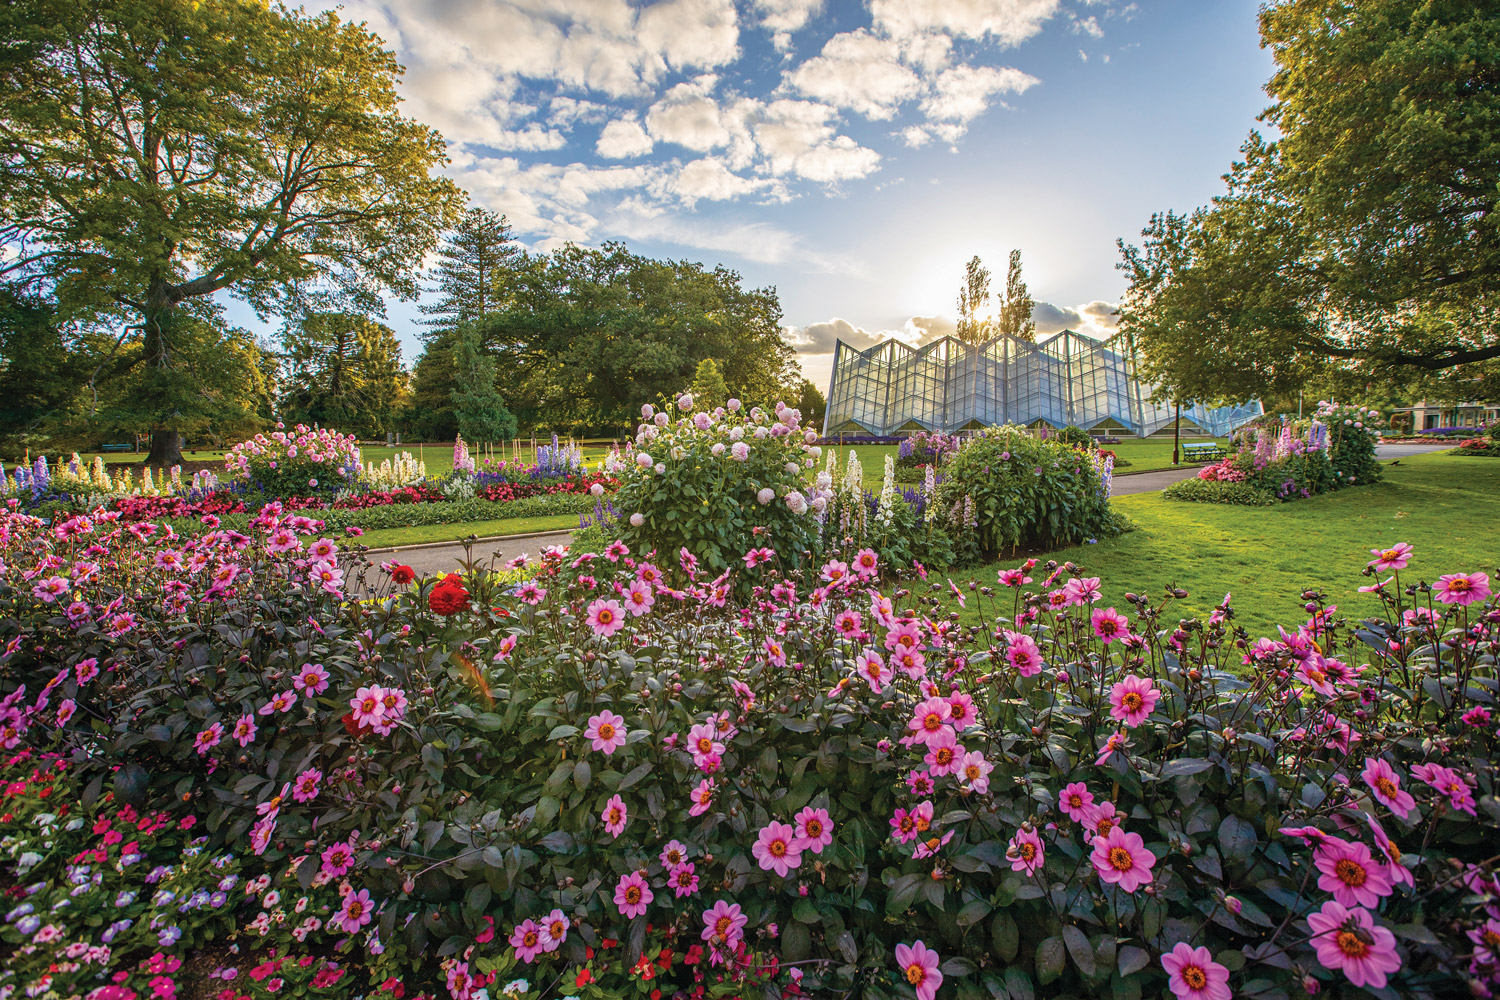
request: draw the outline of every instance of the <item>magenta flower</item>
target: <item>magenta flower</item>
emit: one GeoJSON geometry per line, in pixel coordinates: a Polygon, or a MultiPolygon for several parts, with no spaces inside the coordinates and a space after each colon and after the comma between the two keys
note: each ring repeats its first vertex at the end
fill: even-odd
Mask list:
{"type": "Polygon", "coordinates": [[[320,783],[323,777],[323,771],[316,769],[310,769],[302,771],[293,782],[292,795],[293,799],[301,804],[312,800],[318,796],[320,789],[320,783]]]}
{"type": "Polygon", "coordinates": [[[691,726],[687,739],[687,748],[694,758],[695,765],[701,767],[704,761],[710,758],[716,758],[723,754],[725,747],[712,721],[691,726]]]}
{"type": "Polygon", "coordinates": [[[707,812],[712,806],[715,778],[705,778],[688,794],[692,804],[689,810],[689,815],[695,817],[707,812]]]}
{"type": "Polygon", "coordinates": [[[543,929],[529,918],[514,928],[508,940],[515,949],[518,959],[527,964],[532,963],[538,955],[548,950],[543,939],[543,929]]]}
{"type": "Polygon", "coordinates": [[[1004,634],[1008,644],[1006,655],[1007,662],[1023,677],[1035,676],[1042,670],[1043,659],[1039,648],[1031,636],[1006,630],[1004,634]]]}
{"type": "Polygon", "coordinates": [[[1083,782],[1074,782],[1065,786],[1059,798],[1059,806],[1074,822],[1084,822],[1095,800],[1093,794],[1083,782]]]}
{"type": "Polygon", "coordinates": [[[324,666],[320,663],[311,663],[303,666],[292,681],[293,688],[305,695],[313,695],[320,694],[328,688],[330,675],[324,666]]]}
{"type": "Polygon", "coordinates": [[[989,762],[982,751],[970,751],[965,753],[959,764],[957,773],[962,776],[964,789],[983,795],[989,791],[989,775],[994,769],[994,765],[989,762]]]}
{"type": "Polygon", "coordinates": [[[1387,761],[1379,758],[1367,758],[1362,774],[1363,779],[1378,801],[1403,819],[1408,818],[1415,805],[1414,797],[1400,787],[1400,777],[1387,761]]]}
{"type": "Polygon", "coordinates": [[[1091,622],[1094,632],[1106,645],[1125,636],[1129,631],[1129,623],[1127,618],[1117,612],[1115,608],[1111,607],[1107,609],[1095,609],[1091,615],[1091,622]]]}
{"type": "Polygon", "coordinates": [[[339,877],[345,874],[353,867],[354,859],[354,852],[348,843],[340,842],[332,845],[324,850],[321,855],[321,861],[320,874],[330,879],[339,877]]]}
{"type": "Polygon", "coordinates": [[[1449,796],[1449,806],[1456,810],[1466,812],[1471,815],[1477,815],[1471,786],[1467,782],[1458,772],[1451,768],[1431,763],[1415,765],[1411,770],[1413,775],[1436,790],[1449,796]]]}
{"type": "Polygon", "coordinates": [[[255,738],[258,732],[258,728],[252,715],[247,713],[240,716],[232,730],[231,735],[241,747],[248,746],[255,738]]]}
{"type": "Polygon", "coordinates": [[[934,951],[927,948],[920,939],[909,946],[903,943],[896,945],[895,957],[903,976],[916,992],[917,1000],[933,1000],[944,978],[939,969],[939,955],[934,951]]]}
{"type": "Polygon", "coordinates": [[[790,825],[773,820],[760,831],[756,842],[752,847],[752,853],[763,870],[774,871],[778,876],[785,877],[789,871],[800,866],[801,848],[795,829],[790,825]]]}
{"type": "Polygon", "coordinates": [[[589,625],[595,635],[607,638],[612,636],[624,626],[625,615],[618,601],[601,599],[595,600],[589,604],[586,616],[589,625]]]}
{"type": "Polygon", "coordinates": [[[584,733],[585,738],[591,741],[592,749],[610,755],[626,743],[627,732],[624,718],[610,711],[606,710],[591,717],[584,733]]]}
{"type": "Polygon", "coordinates": [[[695,865],[691,862],[683,862],[670,868],[668,874],[668,886],[672,888],[677,898],[697,894],[699,883],[699,878],[695,871],[695,865]]]}
{"type": "Polygon", "coordinates": [[[1030,876],[1043,865],[1045,858],[1044,844],[1035,828],[1023,825],[1011,839],[1007,853],[1013,871],[1024,871],[1030,876]]]}
{"type": "Polygon", "coordinates": [[[634,918],[645,913],[654,896],[648,882],[638,872],[631,872],[621,877],[615,889],[614,900],[622,915],[628,918],[634,918]]]}
{"type": "Polygon", "coordinates": [[[795,817],[795,831],[798,847],[802,850],[807,850],[814,854],[821,854],[824,848],[832,843],[832,835],[833,825],[827,809],[808,806],[799,811],[795,817]]]}
{"type": "Polygon", "coordinates": [[[917,706],[907,725],[912,734],[909,738],[917,743],[930,744],[933,740],[942,738],[945,734],[951,740],[952,730],[948,723],[952,713],[952,705],[947,699],[935,696],[928,698],[917,706]]]}
{"type": "Polygon", "coordinates": [[[601,815],[606,830],[614,837],[618,837],[624,830],[628,821],[628,810],[620,795],[616,794],[607,802],[601,815]]]}
{"type": "Polygon", "coordinates": [[[1392,884],[1383,864],[1376,861],[1366,844],[1358,842],[1350,842],[1334,837],[1327,837],[1315,849],[1315,865],[1321,874],[1318,881],[1319,888],[1331,893],[1336,901],[1346,906],[1378,906],[1380,898],[1392,894],[1392,884]]]}
{"type": "Polygon", "coordinates": [[[1139,886],[1153,880],[1152,867],[1157,859],[1153,853],[1145,848],[1141,837],[1133,833],[1127,833],[1118,826],[1113,826],[1108,833],[1095,839],[1093,852],[1091,860],[1102,881],[1118,884],[1122,890],[1133,893],[1139,886]]]}
{"type": "Polygon", "coordinates": [[[1205,947],[1195,948],[1185,942],[1178,942],[1171,951],[1162,955],[1161,963],[1169,978],[1169,987],[1179,1000],[1231,1000],[1232,992],[1227,985],[1229,974],[1227,967],[1215,962],[1209,949],[1205,947]]]}
{"type": "Polygon", "coordinates": [[[1409,543],[1401,542],[1387,549],[1370,549],[1370,553],[1377,557],[1366,564],[1381,572],[1389,570],[1405,568],[1414,549],[1409,543]]]}
{"type": "Polygon", "coordinates": [[[561,909],[555,908],[541,923],[540,927],[542,940],[545,951],[550,952],[556,951],[566,940],[571,923],[561,909]]]}
{"type": "Polygon", "coordinates": [[[377,685],[357,688],[355,697],[349,700],[354,725],[373,727],[379,724],[385,713],[383,698],[384,690],[377,685]]]}
{"type": "Polygon", "coordinates": [[[1319,962],[1330,970],[1342,970],[1353,986],[1380,989],[1386,986],[1388,975],[1400,969],[1402,962],[1396,951],[1394,934],[1386,928],[1375,925],[1369,911],[1358,907],[1350,909],[1331,899],[1318,912],[1310,914],[1307,919],[1319,962]]]}
{"type": "Polygon", "coordinates": [[[1464,606],[1484,600],[1490,596],[1491,590],[1488,575],[1483,573],[1461,574],[1443,575],[1433,587],[1439,601],[1464,606]]]}
{"type": "Polygon", "coordinates": [[[659,855],[659,861],[663,867],[669,869],[685,862],[688,855],[688,848],[675,839],[666,844],[662,849],[659,855]]]}
{"type": "Polygon", "coordinates": [[[1126,726],[1136,726],[1141,724],[1153,711],[1160,694],[1151,681],[1131,673],[1112,687],[1110,692],[1111,716],[1126,726]]]}
{"type": "Polygon", "coordinates": [[[878,694],[884,691],[889,685],[895,673],[886,665],[878,652],[872,649],[864,652],[860,660],[858,670],[874,693],[878,694]]]}
{"type": "Polygon", "coordinates": [[[330,922],[349,934],[354,934],[372,921],[373,907],[368,890],[362,889],[357,892],[351,891],[344,895],[342,907],[330,922]]]}
{"type": "Polygon", "coordinates": [[[633,616],[638,617],[647,613],[655,603],[655,595],[651,586],[639,580],[633,580],[626,588],[623,593],[626,610],[633,616]]]}
{"type": "Polygon", "coordinates": [[[198,733],[194,740],[194,748],[200,756],[206,755],[208,751],[221,741],[223,734],[223,727],[221,723],[215,722],[206,729],[198,733]]]}
{"type": "Polygon", "coordinates": [[[742,914],[739,904],[728,904],[721,900],[702,913],[704,927],[700,935],[701,939],[713,946],[716,952],[720,949],[732,950],[743,937],[743,929],[749,919],[742,914]]]}

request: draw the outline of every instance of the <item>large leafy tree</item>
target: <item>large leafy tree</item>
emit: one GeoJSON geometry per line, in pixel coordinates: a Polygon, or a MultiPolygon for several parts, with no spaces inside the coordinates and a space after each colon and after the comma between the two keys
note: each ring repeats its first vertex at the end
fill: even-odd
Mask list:
{"type": "Polygon", "coordinates": [[[474,206],[467,211],[444,242],[434,272],[438,300],[418,307],[429,317],[425,322],[431,330],[428,339],[466,323],[481,319],[489,313],[506,306],[515,283],[515,271],[526,255],[514,238],[505,217],[474,206]]]}
{"type": "Polygon", "coordinates": [[[957,297],[956,335],[962,341],[969,344],[980,344],[994,337],[994,320],[983,315],[989,304],[990,296],[991,273],[983,264],[980,257],[976,255],[969,260],[965,268],[965,276],[957,297]]]}
{"type": "Polygon", "coordinates": [[[379,309],[381,293],[416,294],[416,264],[460,214],[462,195],[451,181],[431,175],[446,157],[437,132],[398,113],[395,82],[401,68],[375,35],[330,13],[308,14],[251,0],[104,0],[86,5],[49,0],[16,0],[0,11],[0,35],[10,40],[0,55],[0,241],[13,248],[0,271],[50,285],[65,313],[110,309],[128,316],[141,333],[144,370],[138,408],[153,433],[149,462],[166,464],[179,457],[181,428],[197,416],[184,410],[181,306],[228,289],[262,312],[292,312],[311,296],[330,297],[368,311],[379,309]]]}
{"type": "Polygon", "coordinates": [[[45,300],[0,285],[0,447],[7,458],[16,458],[28,449],[45,443],[47,429],[64,419],[78,401],[81,369],[77,355],[71,351],[60,326],[56,322],[52,305],[45,300]]]}
{"type": "Polygon", "coordinates": [[[285,364],[285,389],[281,400],[282,412],[288,419],[324,424],[358,436],[373,437],[385,432],[408,392],[406,374],[401,365],[400,345],[390,327],[361,315],[345,312],[314,312],[287,326],[282,335],[285,364]]]}
{"type": "Polygon", "coordinates": [[[1274,101],[1263,117],[1280,131],[1274,142],[1252,133],[1227,178],[1228,192],[1197,213],[1154,216],[1141,247],[1120,246],[1131,285],[1121,323],[1141,350],[1145,375],[1194,399],[1244,399],[1259,393],[1285,393],[1332,369],[1348,369],[1355,377],[1468,395],[1500,388],[1500,86],[1500,3],[1495,0],[1365,0],[1282,0],[1261,10],[1261,33],[1278,66],[1266,89],[1274,101]]]}

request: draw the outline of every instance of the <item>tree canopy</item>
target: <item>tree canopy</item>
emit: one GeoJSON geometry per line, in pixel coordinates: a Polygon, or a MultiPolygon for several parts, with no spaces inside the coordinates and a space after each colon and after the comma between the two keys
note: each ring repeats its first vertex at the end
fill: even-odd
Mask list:
{"type": "Polygon", "coordinates": [[[363,437],[374,437],[391,430],[409,392],[399,344],[390,326],[349,312],[313,312],[288,325],[283,333],[284,362],[281,413],[285,420],[327,425],[363,437]]]}
{"type": "Polygon", "coordinates": [[[1132,281],[1121,323],[1141,352],[1144,374],[1189,399],[1239,401],[1261,393],[1285,393],[1331,367],[1347,367],[1360,378],[1467,396],[1500,389],[1500,214],[1500,1],[1444,0],[1415,4],[1400,0],[1284,0],[1263,7],[1260,32],[1277,65],[1266,89],[1274,102],[1262,117],[1280,133],[1272,141],[1252,132],[1227,175],[1227,193],[1195,213],[1154,215],[1140,247],[1121,245],[1123,269],[1132,281]]]}
{"type": "Polygon", "coordinates": [[[312,301],[334,301],[378,313],[384,291],[407,297],[417,292],[416,265],[459,214],[463,196],[452,182],[431,172],[445,161],[444,142],[434,130],[399,114],[395,82],[401,69],[376,35],[331,13],[310,14],[249,0],[111,0],[83,5],[47,0],[15,0],[0,16],[0,33],[13,40],[0,57],[0,240],[16,249],[0,272],[48,287],[65,315],[89,311],[127,314],[142,332],[142,364],[158,373],[144,385],[139,414],[156,430],[150,461],[171,462],[180,445],[173,423],[192,416],[179,408],[186,402],[177,307],[227,289],[262,312],[290,313],[312,301]]]}

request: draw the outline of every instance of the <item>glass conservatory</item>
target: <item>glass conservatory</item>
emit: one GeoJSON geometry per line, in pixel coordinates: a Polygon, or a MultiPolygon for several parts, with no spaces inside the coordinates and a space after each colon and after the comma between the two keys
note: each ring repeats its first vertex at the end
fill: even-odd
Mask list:
{"type": "MultiPolygon", "coordinates": [[[[1133,379],[1130,359],[1101,342],[1070,330],[1035,343],[1004,335],[974,346],[949,337],[915,348],[892,339],[861,351],[839,341],[836,345],[824,429],[825,435],[854,434],[888,435],[917,430],[951,432],[1007,423],[1058,428],[1072,424],[1091,431],[1146,436],[1172,426],[1173,408],[1150,402],[1151,390],[1133,379]]],[[[1234,407],[1210,408],[1195,404],[1182,409],[1183,431],[1223,436],[1264,412],[1259,401],[1234,407]]]]}

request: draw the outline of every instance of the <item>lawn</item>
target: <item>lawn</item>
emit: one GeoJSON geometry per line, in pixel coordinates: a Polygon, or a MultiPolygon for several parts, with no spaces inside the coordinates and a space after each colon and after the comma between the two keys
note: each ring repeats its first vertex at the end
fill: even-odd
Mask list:
{"type": "MultiPolygon", "coordinates": [[[[1274,634],[1275,624],[1293,625],[1306,619],[1298,596],[1304,588],[1321,586],[1344,614],[1369,614],[1379,606],[1373,596],[1357,593],[1369,548],[1405,541],[1415,546],[1415,559],[1401,579],[1435,581],[1441,574],[1463,570],[1495,573],[1500,557],[1500,461],[1438,453],[1400,459],[1397,465],[1386,464],[1384,482],[1265,509],[1167,501],[1157,492],[1117,498],[1114,506],[1129,516],[1138,529],[1117,538],[1052,553],[1047,558],[1075,562],[1101,578],[1106,604],[1124,608],[1124,593],[1133,591],[1157,597],[1169,583],[1189,591],[1181,614],[1203,614],[1232,591],[1238,620],[1254,636],[1274,634]]],[[[994,584],[996,565],[953,574],[954,581],[994,584]]]]}
{"type": "Polygon", "coordinates": [[[411,545],[433,542],[459,541],[471,535],[482,537],[525,534],[579,528],[579,514],[562,514],[468,522],[460,524],[437,524],[366,531],[357,541],[372,548],[411,545]]]}

